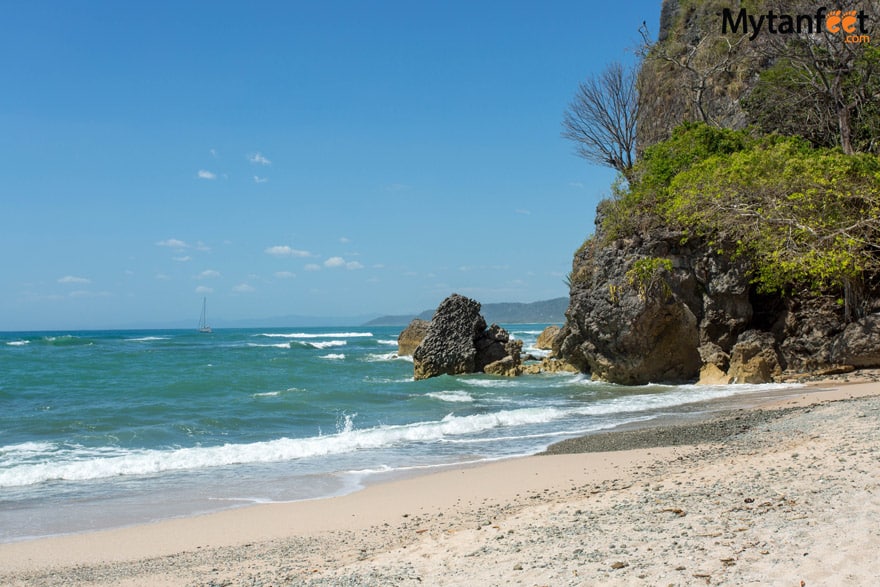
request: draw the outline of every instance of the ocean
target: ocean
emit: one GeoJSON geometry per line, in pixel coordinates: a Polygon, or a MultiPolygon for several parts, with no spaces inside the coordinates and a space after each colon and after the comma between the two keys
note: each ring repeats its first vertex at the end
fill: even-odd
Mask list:
{"type": "MultiPolygon", "coordinates": [[[[505,378],[480,374],[413,381],[411,358],[396,356],[398,327],[368,328],[293,328],[216,330],[210,334],[179,330],[0,333],[0,542],[128,525],[258,503],[320,498],[355,491],[372,479],[532,454],[558,440],[659,418],[691,417],[747,395],[777,390],[780,386],[622,386],[593,382],[586,375],[552,374],[505,378]]],[[[543,325],[515,325],[507,328],[531,352],[543,325]]]]}

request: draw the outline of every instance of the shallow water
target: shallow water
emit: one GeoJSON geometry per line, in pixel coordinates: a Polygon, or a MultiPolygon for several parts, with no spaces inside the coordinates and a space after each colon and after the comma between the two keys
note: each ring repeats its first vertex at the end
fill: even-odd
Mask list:
{"type": "MultiPolygon", "coordinates": [[[[413,381],[411,360],[395,356],[398,328],[216,330],[212,335],[188,331],[121,331],[0,334],[0,541],[111,527],[262,502],[308,499],[353,491],[371,477],[536,453],[557,440],[604,429],[710,409],[707,402],[775,389],[767,386],[661,386],[627,387],[596,383],[581,375],[553,374],[509,379],[479,375],[413,381]]],[[[510,326],[509,330],[530,350],[544,325],[510,326]]]]}

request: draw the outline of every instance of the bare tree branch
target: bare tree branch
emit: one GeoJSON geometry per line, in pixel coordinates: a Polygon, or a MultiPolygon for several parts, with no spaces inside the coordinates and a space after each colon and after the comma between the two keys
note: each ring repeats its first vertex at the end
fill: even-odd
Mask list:
{"type": "Polygon", "coordinates": [[[638,116],[638,96],[635,69],[628,69],[614,61],[600,75],[591,77],[580,85],[574,99],[564,114],[562,136],[576,143],[578,155],[591,162],[616,169],[628,178],[635,162],[636,128],[638,116]]]}

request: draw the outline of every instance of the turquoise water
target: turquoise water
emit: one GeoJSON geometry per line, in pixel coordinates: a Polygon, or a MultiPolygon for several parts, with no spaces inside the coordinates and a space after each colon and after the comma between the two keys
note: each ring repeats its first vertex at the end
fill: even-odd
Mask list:
{"type": "MultiPolygon", "coordinates": [[[[479,375],[413,381],[411,359],[396,357],[398,328],[288,328],[280,329],[219,330],[207,335],[191,331],[119,331],[0,333],[0,541],[123,525],[253,503],[322,497],[356,490],[370,476],[531,454],[562,438],[701,408],[699,402],[751,391],[751,387],[648,386],[633,388],[591,382],[587,376],[567,374],[530,376],[511,379],[479,375]]],[[[543,325],[508,327],[530,349],[543,325]]]]}

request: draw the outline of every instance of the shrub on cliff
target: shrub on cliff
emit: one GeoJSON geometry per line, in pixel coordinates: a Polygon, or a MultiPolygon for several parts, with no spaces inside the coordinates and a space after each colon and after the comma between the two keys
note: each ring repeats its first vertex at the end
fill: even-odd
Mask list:
{"type": "Polygon", "coordinates": [[[620,238],[635,234],[648,225],[664,225],[716,243],[722,253],[747,258],[752,266],[752,279],[760,292],[785,292],[793,290],[835,291],[843,294],[848,317],[861,315],[866,281],[880,273],[880,158],[869,154],[844,155],[839,149],[812,148],[803,139],[775,136],[753,138],[745,132],[714,128],[701,124],[686,124],[676,130],[671,138],[647,149],[628,187],[619,187],[612,202],[604,206],[603,228],[607,238],[620,238]]]}

